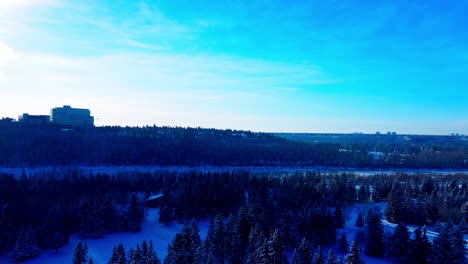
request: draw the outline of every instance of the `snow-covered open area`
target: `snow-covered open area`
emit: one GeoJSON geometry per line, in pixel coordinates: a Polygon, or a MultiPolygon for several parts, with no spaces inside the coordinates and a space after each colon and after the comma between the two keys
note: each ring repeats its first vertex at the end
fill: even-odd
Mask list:
{"type": "MultiPolygon", "coordinates": [[[[158,220],[159,214],[159,209],[150,209],[146,210],[146,217],[145,221],[142,225],[142,231],[137,233],[121,233],[107,234],[104,238],[98,239],[89,239],[81,240],[88,244],[88,255],[93,258],[96,264],[107,264],[112,253],[113,247],[121,243],[127,251],[131,248],[133,248],[144,240],[148,241],[152,240],[158,256],[161,260],[166,256],[168,244],[172,241],[176,233],[182,230],[183,225],[174,222],[166,226],[159,224],[158,220]]],[[[24,263],[31,264],[69,263],[71,263],[72,259],[73,250],[79,239],[78,235],[72,235],[68,244],[61,248],[57,252],[54,250],[46,250],[42,251],[40,256],[24,263]]],[[[201,221],[199,224],[201,238],[205,239],[209,226],[209,221],[201,221]]],[[[0,263],[13,263],[10,256],[1,256],[0,263]]]]}

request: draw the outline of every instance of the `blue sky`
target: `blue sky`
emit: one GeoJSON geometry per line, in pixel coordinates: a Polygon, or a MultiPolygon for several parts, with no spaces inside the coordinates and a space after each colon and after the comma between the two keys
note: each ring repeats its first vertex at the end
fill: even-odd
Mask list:
{"type": "Polygon", "coordinates": [[[24,112],[47,114],[50,108],[64,104],[90,108],[98,124],[142,125],[151,124],[245,129],[259,131],[302,132],[355,132],[396,131],[400,133],[433,134],[468,133],[468,33],[466,29],[468,1],[279,1],[85,0],[1,0],[0,8],[0,116],[16,116],[24,112]]]}

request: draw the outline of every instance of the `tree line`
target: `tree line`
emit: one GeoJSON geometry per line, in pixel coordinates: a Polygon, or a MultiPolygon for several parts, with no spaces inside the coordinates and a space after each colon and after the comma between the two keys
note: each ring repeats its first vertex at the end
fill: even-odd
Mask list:
{"type": "Polygon", "coordinates": [[[431,141],[426,143],[403,145],[390,142],[377,144],[361,143],[309,143],[289,140],[266,133],[255,133],[248,131],[153,126],[141,127],[112,127],[66,128],[52,125],[28,126],[23,124],[5,125],[0,122],[0,166],[15,167],[27,166],[100,165],[118,166],[125,165],[176,165],[251,166],[315,166],[393,168],[468,168],[468,144],[455,144],[445,141],[431,141]],[[384,154],[381,158],[375,158],[368,153],[377,149],[384,154]]]}

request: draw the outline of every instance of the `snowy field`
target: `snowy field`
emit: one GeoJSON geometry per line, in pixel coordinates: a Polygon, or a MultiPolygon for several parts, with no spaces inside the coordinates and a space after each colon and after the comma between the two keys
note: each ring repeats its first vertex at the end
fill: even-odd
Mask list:
{"type": "MultiPolygon", "coordinates": [[[[119,233],[109,234],[100,239],[88,239],[84,240],[88,245],[88,255],[94,259],[96,264],[107,264],[112,253],[113,247],[120,243],[122,243],[127,251],[131,248],[133,248],[144,240],[152,240],[159,258],[163,260],[167,252],[167,247],[174,237],[176,233],[182,230],[183,225],[174,223],[166,226],[160,225],[158,221],[159,213],[159,209],[148,209],[145,222],[142,226],[142,231],[137,233],[119,233]]],[[[73,250],[79,239],[77,235],[73,235],[70,239],[70,243],[57,251],[53,250],[48,250],[42,251],[40,256],[26,262],[26,264],[40,264],[63,263],[71,263],[72,259],[73,250]]],[[[203,240],[208,232],[209,221],[199,222],[200,234],[203,240]]],[[[13,263],[9,256],[4,256],[0,258],[0,263],[13,263]]]]}

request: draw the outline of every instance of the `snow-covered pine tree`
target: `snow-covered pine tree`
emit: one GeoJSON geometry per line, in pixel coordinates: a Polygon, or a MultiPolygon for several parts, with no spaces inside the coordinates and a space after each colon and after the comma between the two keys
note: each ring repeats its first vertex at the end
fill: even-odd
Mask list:
{"type": "Polygon", "coordinates": [[[336,259],[333,249],[331,249],[328,251],[327,264],[336,264],[336,259]]]}
{"type": "Polygon", "coordinates": [[[410,247],[410,238],[409,234],[408,229],[402,222],[395,227],[394,232],[390,240],[390,254],[401,262],[406,262],[408,259],[410,247]]]}
{"type": "Polygon", "coordinates": [[[325,264],[325,259],[323,253],[323,252],[320,246],[319,246],[316,253],[315,252],[314,259],[314,264],[325,264]]]}
{"type": "Polygon", "coordinates": [[[279,229],[275,229],[271,236],[270,240],[269,241],[269,263],[274,264],[282,264],[287,263],[286,257],[283,253],[283,248],[281,239],[279,229]]]}
{"type": "Polygon", "coordinates": [[[349,254],[345,256],[346,261],[346,264],[362,264],[364,263],[360,256],[357,243],[354,241],[353,241],[350,248],[349,254]]]}
{"type": "Polygon", "coordinates": [[[291,261],[291,264],[299,264],[297,249],[294,249],[291,261]]]}
{"type": "Polygon", "coordinates": [[[79,241],[75,247],[74,249],[72,263],[75,264],[86,264],[88,260],[88,256],[87,255],[88,251],[88,247],[86,243],[84,242],[79,241]]]}
{"type": "Polygon", "coordinates": [[[333,217],[334,217],[335,225],[338,228],[343,228],[345,223],[345,218],[342,209],[341,205],[338,203],[337,202],[336,206],[333,217]]]}
{"type": "Polygon", "coordinates": [[[364,227],[364,218],[362,212],[363,211],[360,211],[356,220],[356,224],[355,222],[356,227],[360,228],[364,227]]]}
{"type": "Polygon", "coordinates": [[[349,248],[349,246],[346,233],[344,231],[341,235],[339,240],[338,241],[338,247],[339,251],[343,253],[347,253],[349,248]]]}
{"type": "Polygon", "coordinates": [[[26,231],[24,226],[21,226],[17,238],[14,250],[13,251],[13,258],[14,262],[21,262],[26,260],[27,259],[26,254],[27,256],[27,246],[25,240],[25,235],[26,231]]]}
{"type": "Polygon", "coordinates": [[[130,205],[129,203],[127,218],[128,216],[128,230],[132,232],[137,232],[141,231],[141,225],[143,218],[143,213],[142,209],[139,204],[138,201],[137,197],[135,193],[134,192],[131,196],[130,201],[130,205]]]}
{"type": "Polygon", "coordinates": [[[419,227],[414,230],[414,240],[411,241],[410,260],[411,262],[416,263],[425,264],[429,263],[429,257],[431,253],[431,247],[432,247],[431,243],[428,239],[426,233],[426,229],[424,226],[423,228],[419,227]]]}
{"type": "Polygon", "coordinates": [[[38,256],[40,253],[39,249],[37,245],[35,234],[30,225],[27,230],[22,226],[18,235],[17,240],[15,247],[13,251],[13,258],[15,262],[22,262],[38,256]]]}
{"type": "MultiPolygon", "coordinates": [[[[155,252],[153,245],[153,243],[150,239],[149,243],[147,259],[147,263],[143,263],[146,264],[159,264],[161,263],[160,260],[157,255],[156,250],[155,252]]],[[[197,264],[197,262],[194,263],[197,264]]]]}
{"type": "Polygon", "coordinates": [[[298,262],[300,264],[308,264],[312,263],[312,250],[310,246],[309,241],[305,238],[303,238],[297,250],[298,262]]]}
{"type": "Polygon", "coordinates": [[[370,256],[379,257],[383,256],[384,252],[383,231],[383,226],[381,220],[381,214],[379,208],[371,208],[366,218],[365,241],[365,253],[370,256]]]}

